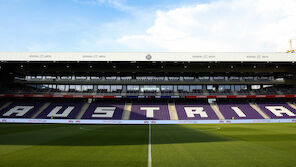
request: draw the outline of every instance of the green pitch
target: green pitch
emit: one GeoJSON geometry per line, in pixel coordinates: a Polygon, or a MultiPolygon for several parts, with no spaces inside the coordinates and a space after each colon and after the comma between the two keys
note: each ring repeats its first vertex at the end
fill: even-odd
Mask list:
{"type": "MultiPolygon", "coordinates": [[[[57,125],[11,124],[0,124],[0,166],[7,167],[13,166],[26,167],[38,167],[42,166],[55,167],[65,166],[72,167],[80,166],[91,167],[103,167],[107,166],[118,167],[148,167],[148,125],[57,125]]],[[[218,167],[222,166],[229,167],[235,167],[240,166],[251,167],[276,166],[274,167],[296,166],[296,124],[240,124],[222,125],[151,125],[152,133],[151,132],[152,147],[152,167],[218,167]]]]}

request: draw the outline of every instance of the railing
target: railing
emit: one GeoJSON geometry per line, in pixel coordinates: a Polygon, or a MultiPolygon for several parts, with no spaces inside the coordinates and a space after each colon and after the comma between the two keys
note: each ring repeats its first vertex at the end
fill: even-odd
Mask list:
{"type": "Polygon", "coordinates": [[[285,82],[285,80],[267,79],[222,79],[197,79],[199,78],[191,79],[182,79],[184,80],[177,79],[179,80],[171,79],[166,80],[164,79],[118,79],[101,79],[103,78],[97,79],[65,79],[67,78],[63,79],[58,78],[56,79],[36,78],[29,79],[21,78],[15,78],[16,81],[33,82],[39,82],[43,81],[48,82],[58,82],[69,81],[78,82],[76,81],[83,82],[111,82],[109,81],[116,82],[120,82],[118,83],[125,82],[132,82],[130,83],[139,82],[194,82],[192,81],[197,82],[285,82]]]}
{"type": "Polygon", "coordinates": [[[240,91],[229,91],[231,90],[223,91],[207,91],[207,90],[195,92],[180,91],[168,92],[167,91],[161,92],[124,92],[126,91],[118,92],[93,92],[89,91],[83,92],[77,92],[57,91],[49,90],[45,91],[31,90],[8,90],[4,91],[4,90],[0,91],[0,94],[34,94],[41,95],[45,94],[50,95],[97,95],[118,96],[189,96],[202,95],[200,96],[207,95],[271,95],[296,94],[296,90],[294,89],[279,90],[275,89],[271,89],[269,90],[258,90],[246,91],[248,90],[240,91]]]}

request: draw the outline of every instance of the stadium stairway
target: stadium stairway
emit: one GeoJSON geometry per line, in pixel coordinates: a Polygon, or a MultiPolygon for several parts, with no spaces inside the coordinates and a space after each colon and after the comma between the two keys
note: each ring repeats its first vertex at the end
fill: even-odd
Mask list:
{"type": "Polygon", "coordinates": [[[81,109],[79,113],[77,114],[76,119],[81,119],[84,114],[89,107],[89,105],[92,103],[84,103],[84,104],[81,109]]]}
{"type": "Polygon", "coordinates": [[[35,118],[43,111],[52,103],[49,102],[47,102],[43,104],[36,113],[33,113],[35,114],[31,117],[34,119],[35,118]]]}
{"type": "Polygon", "coordinates": [[[210,103],[210,105],[213,110],[217,116],[218,116],[219,120],[225,120],[225,118],[220,111],[218,105],[215,103],[210,103]]]}
{"type": "Polygon", "coordinates": [[[250,106],[255,110],[265,119],[270,119],[270,117],[261,110],[256,103],[249,103],[250,106]]]}
{"type": "Polygon", "coordinates": [[[124,110],[122,116],[122,120],[129,120],[130,118],[131,111],[132,105],[132,103],[130,103],[126,102],[124,108],[124,110]]]}
{"type": "Polygon", "coordinates": [[[171,121],[172,120],[178,120],[178,117],[175,105],[175,103],[168,103],[168,107],[171,121]]]}
{"type": "Polygon", "coordinates": [[[292,103],[289,103],[288,101],[288,105],[293,108],[296,109],[296,105],[292,103]]]}
{"type": "Polygon", "coordinates": [[[6,102],[5,104],[0,107],[0,111],[1,110],[9,106],[12,102],[6,102]]]}

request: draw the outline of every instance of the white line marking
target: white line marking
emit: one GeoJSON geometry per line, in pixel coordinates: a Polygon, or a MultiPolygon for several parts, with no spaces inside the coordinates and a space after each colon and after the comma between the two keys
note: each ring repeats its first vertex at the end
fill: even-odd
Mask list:
{"type": "Polygon", "coordinates": [[[151,148],[151,124],[149,124],[149,137],[148,152],[148,167],[152,167],[152,163],[151,148]]]}

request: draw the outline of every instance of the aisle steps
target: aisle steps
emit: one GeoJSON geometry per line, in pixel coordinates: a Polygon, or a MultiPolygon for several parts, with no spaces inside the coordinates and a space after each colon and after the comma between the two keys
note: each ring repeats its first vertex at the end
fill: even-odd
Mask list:
{"type": "Polygon", "coordinates": [[[220,120],[225,120],[225,118],[220,111],[218,105],[215,103],[211,103],[210,105],[211,107],[214,111],[220,120]]]}
{"type": "Polygon", "coordinates": [[[265,119],[270,119],[270,117],[260,109],[260,107],[255,103],[249,103],[250,106],[255,110],[265,119]]]}
{"type": "Polygon", "coordinates": [[[49,102],[47,102],[43,104],[35,114],[34,112],[34,114],[31,118],[35,119],[38,115],[48,107],[51,103],[49,102]]]}
{"type": "Polygon", "coordinates": [[[168,107],[171,121],[172,120],[178,120],[178,117],[175,105],[175,103],[168,103],[168,107]]]}
{"type": "Polygon", "coordinates": [[[126,102],[124,108],[123,115],[122,116],[122,120],[129,120],[130,118],[131,111],[132,105],[132,103],[128,102],[126,102]]]}

